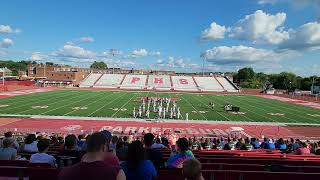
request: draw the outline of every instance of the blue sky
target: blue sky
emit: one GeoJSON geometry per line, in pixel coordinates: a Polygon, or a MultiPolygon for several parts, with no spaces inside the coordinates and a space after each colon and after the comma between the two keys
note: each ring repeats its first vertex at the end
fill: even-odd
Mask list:
{"type": "Polygon", "coordinates": [[[193,71],[201,71],[203,59],[205,62],[205,70],[212,71],[235,71],[244,66],[249,66],[261,71],[269,73],[285,71],[291,71],[303,76],[310,75],[320,75],[320,37],[319,8],[320,2],[316,0],[226,0],[222,1],[206,0],[193,1],[165,0],[158,1],[152,0],[76,0],[57,0],[53,1],[33,0],[29,1],[9,0],[2,0],[0,4],[0,59],[11,59],[18,60],[27,59],[42,62],[48,61],[85,67],[95,60],[101,60],[114,67],[175,70],[184,72],[193,71]]]}

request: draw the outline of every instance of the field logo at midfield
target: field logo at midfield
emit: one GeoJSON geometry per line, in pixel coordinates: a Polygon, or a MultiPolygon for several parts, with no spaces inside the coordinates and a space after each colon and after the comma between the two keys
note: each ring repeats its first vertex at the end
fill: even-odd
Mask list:
{"type": "Polygon", "coordinates": [[[76,110],[85,110],[89,108],[85,107],[74,107],[71,109],[76,110]]]}
{"type": "Polygon", "coordinates": [[[0,104],[0,108],[3,107],[8,107],[9,105],[4,104],[0,104]]]}
{"type": "Polygon", "coordinates": [[[269,115],[276,116],[284,116],[286,114],[280,113],[268,113],[269,115]]]}
{"type": "Polygon", "coordinates": [[[320,114],[306,114],[313,117],[320,117],[320,114]]]}
{"type": "Polygon", "coordinates": [[[82,126],[80,125],[67,125],[69,126],[65,126],[59,129],[66,131],[72,131],[80,129],[82,126]]]}
{"type": "Polygon", "coordinates": [[[45,109],[49,107],[50,106],[44,105],[46,106],[32,106],[33,109],[45,109]]]}

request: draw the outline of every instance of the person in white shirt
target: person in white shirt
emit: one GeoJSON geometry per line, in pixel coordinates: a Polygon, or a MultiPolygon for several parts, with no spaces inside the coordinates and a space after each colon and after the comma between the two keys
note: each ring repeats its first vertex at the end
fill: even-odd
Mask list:
{"type": "Polygon", "coordinates": [[[26,137],[25,142],[25,143],[23,147],[22,151],[27,152],[38,152],[37,143],[35,134],[30,134],[26,137]]]}
{"type": "Polygon", "coordinates": [[[41,139],[37,144],[37,148],[38,146],[39,153],[33,154],[30,159],[30,163],[45,163],[49,164],[53,167],[57,167],[55,158],[53,156],[49,155],[46,153],[48,150],[50,143],[49,139],[41,139]]]}

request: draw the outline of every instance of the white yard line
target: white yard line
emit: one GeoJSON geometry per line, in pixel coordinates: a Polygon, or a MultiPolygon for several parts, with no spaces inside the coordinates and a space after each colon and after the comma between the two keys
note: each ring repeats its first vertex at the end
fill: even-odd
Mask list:
{"type": "MultiPolygon", "coordinates": [[[[37,101],[38,100],[34,101],[28,101],[31,103],[27,103],[20,106],[16,106],[12,108],[0,110],[0,112],[5,111],[6,111],[18,108],[23,107],[27,105],[33,105],[31,104],[47,101],[52,99],[56,99],[58,97],[53,97],[51,98],[44,98],[43,100],[37,101]]],[[[61,99],[63,97],[66,97],[70,95],[70,93],[66,93],[62,96],[61,95],[61,99]]]]}
{"type": "MultiPolygon", "coordinates": [[[[250,101],[246,100],[245,99],[244,97],[243,100],[244,101],[249,102],[246,104],[257,109],[259,109],[267,113],[273,113],[271,112],[270,112],[262,108],[261,108],[258,106],[251,105],[250,101]]],[[[284,118],[285,118],[292,122],[296,122],[297,124],[297,121],[293,119],[283,116],[281,117],[284,118]]],[[[262,116],[267,118],[267,116],[260,115],[262,116]]],[[[273,118],[269,118],[267,119],[271,119],[273,118]]],[[[249,111],[252,112],[253,114],[253,111],[249,111]]]]}
{"type": "MultiPolygon", "coordinates": [[[[227,117],[221,113],[220,113],[217,111],[216,111],[218,114],[230,121],[233,121],[227,117]]],[[[253,121],[255,120],[251,120],[253,119],[247,117],[243,115],[240,116],[243,116],[248,119],[253,121]]],[[[216,104],[224,106],[222,104],[218,103],[216,104]]],[[[198,101],[203,103],[204,104],[202,101],[198,100],[198,101]]],[[[208,99],[206,96],[204,97],[207,99],[208,99]]],[[[209,108],[211,107],[207,105],[209,108]]],[[[219,98],[214,98],[217,99],[219,98]]],[[[218,101],[220,101],[219,99],[218,101]]],[[[215,102],[216,102],[216,101],[215,100],[215,102]]],[[[206,105],[206,104],[205,103],[205,105],[206,105]]]]}
{"type": "MultiPolygon", "coordinates": [[[[82,106],[86,107],[99,101],[106,99],[113,94],[111,92],[110,94],[100,99],[98,99],[87,104],[83,105],[82,106]]],[[[64,114],[63,116],[67,115],[74,112],[79,110],[80,109],[76,109],[74,110],[73,110],[69,112],[64,114]]]]}
{"type": "MultiPolygon", "coordinates": [[[[270,103],[266,101],[261,102],[257,100],[253,99],[252,101],[256,101],[254,102],[259,103],[265,104],[270,106],[269,107],[278,109],[279,108],[285,109],[288,111],[282,110],[281,111],[281,112],[291,114],[293,114],[289,112],[291,111],[295,111],[298,110],[298,108],[290,108],[285,107],[278,105],[276,105],[276,108],[270,101],[270,103]],[[297,109],[295,110],[293,109],[297,109]]],[[[308,116],[298,114],[294,114],[292,115],[297,115],[304,118],[308,119],[315,122],[319,122],[320,121],[316,120],[306,117],[308,116]]],[[[314,111],[309,111],[310,113],[314,113],[314,111]]],[[[246,100],[249,102],[251,101],[246,100]]],[[[296,120],[295,122],[297,122],[296,120]]]]}
{"type": "MultiPolygon", "coordinates": [[[[84,101],[93,97],[95,97],[100,96],[95,94],[95,92],[93,95],[89,97],[84,99],[80,98],[80,100],[71,102],[72,103],[68,103],[62,106],[56,107],[58,108],[51,109],[40,114],[41,115],[42,115],[55,110],[60,109],[60,108],[69,106],[73,104],[75,104],[79,102],[84,101]]],[[[75,98],[68,99],[69,102],[71,99],[79,99],[79,97],[86,96],[88,96],[88,94],[84,94],[80,96],[76,96],[75,98]]],[[[59,102],[55,102],[57,103],[61,103],[61,101],[59,102]]]]}
{"type": "MultiPolygon", "coordinates": [[[[120,110],[121,109],[132,100],[133,97],[136,97],[136,95],[133,96],[124,104],[110,117],[113,118],[120,110]]],[[[140,94],[140,93],[139,92],[139,94],[140,94]]]]}
{"type": "Polygon", "coordinates": [[[102,109],[111,103],[120,98],[129,93],[124,93],[123,95],[119,96],[113,100],[111,101],[110,101],[104,105],[97,109],[91,113],[86,116],[88,117],[102,109]]]}
{"type": "MultiPolygon", "coordinates": [[[[198,112],[198,110],[186,99],[182,96],[181,96],[184,100],[192,106],[194,110],[198,112]]],[[[208,120],[204,115],[200,113],[201,116],[206,120],[208,120]]]]}

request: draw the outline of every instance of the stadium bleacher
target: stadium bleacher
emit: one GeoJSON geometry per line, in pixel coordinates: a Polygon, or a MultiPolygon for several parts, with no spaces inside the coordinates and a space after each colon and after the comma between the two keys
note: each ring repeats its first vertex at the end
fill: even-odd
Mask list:
{"type": "Polygon", "coordinates": [[[172,88],[170,80],[170,77],[165,75],[149,75],[148,83],[147,85],[147,89],[162,90],[170,90],[172,88]]]}
{"type": "Polygon", "coordinates": [[[237,90],[234,85],[231,84],[226,78],[227,77],[216,77],[217,81],[219,81],[219,82],[224,89],[225,91],[232,92],[237,92],[237,90]]]}
{"type": "Polygon", "coordinates": [[[145,88],[145,84],[147,79],[147,76],[145,75],[133,75],[130,74],[126,75],[126,76],[124,80],[120,86],[120,88],[125,89],[143,89],[145,88]]]}
{"type": "Polygon", "coordinates": [[[212,91],[219,92],[224,91],[223,87],[220,85],[214,77],[199,77],[195,76],[194,78],[196,81],[198,85],[202,92],[203,91],[212,91]]]}
{"type": "Polygon", "coordinates": [[[121,80],[122,80],[124,75],[120,74],[103,74],[103,76],[95,83],[93,87],[110,88],[118,88],[120,86],[121,80]]]}
{"type": "Polygon", "coordinates": [[[224,92],[222,91],[231,92],[238,92],[238,88],[234,84],[224,77],[217,77],[209,76],[205,77],[193,76],[181,76],[159,75],[151,75],[115,74],[106,74],[92,73],[80,83],[80,87],[110,88],[133,89],[143,89],[152,90],[167,91],[171,90],[180,91],[189,91],[197,92],[201,91],[214,92],[224,92]]]}
{"type": "Polygon", "coordinates": [[[80,87],[92,87],[96,82],[102,75],[103,74],[95,73],[91,73],[81,82],[80,87]]]}
{"type": "Polygon", "coordinates": [[[183,91],[198,91],[198,89],[192,77],[193,76],[172,76],[173,88],[174,90],[183,91]]]}

